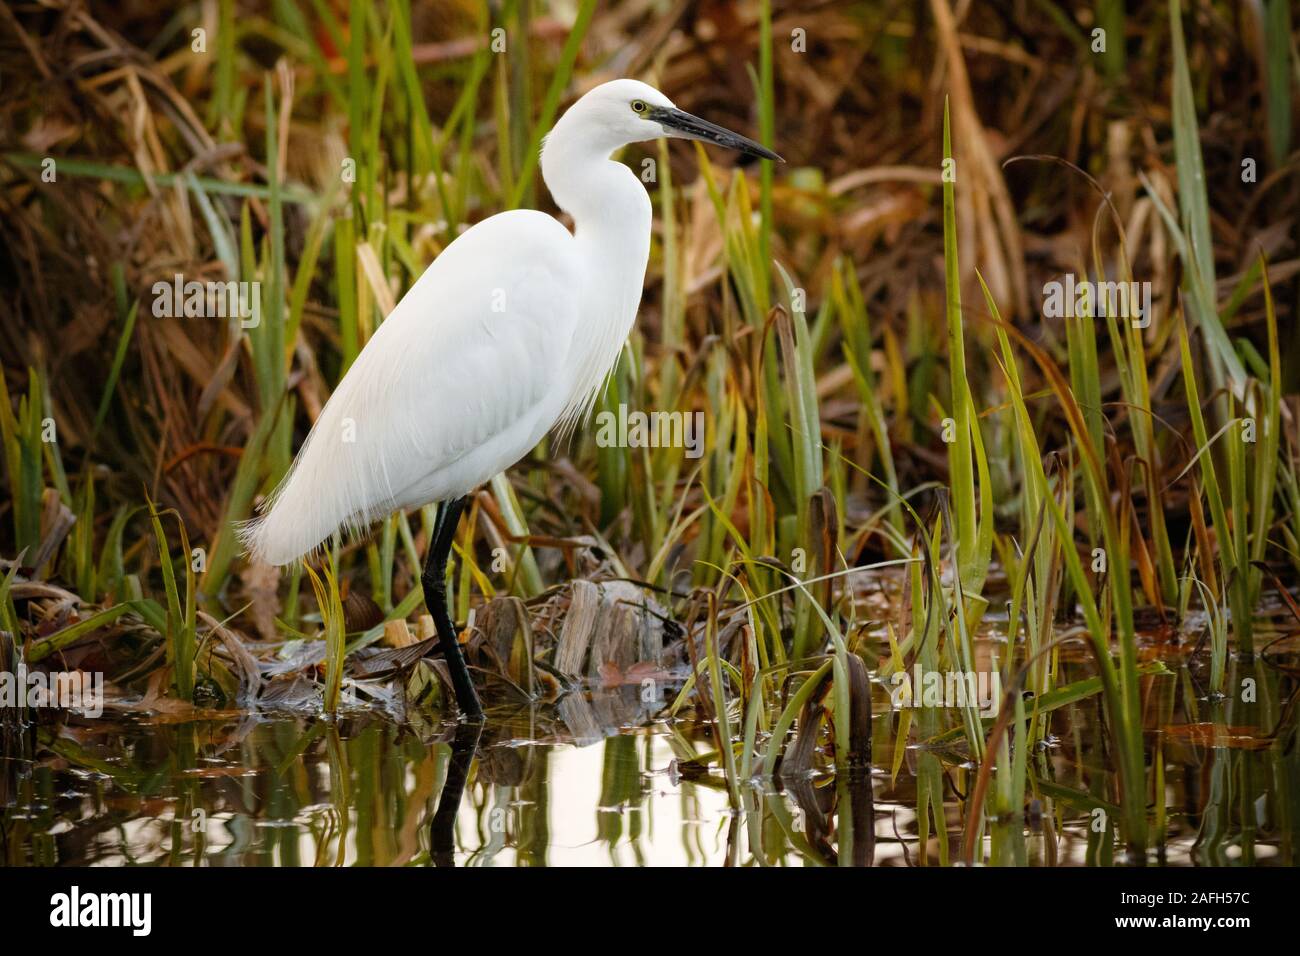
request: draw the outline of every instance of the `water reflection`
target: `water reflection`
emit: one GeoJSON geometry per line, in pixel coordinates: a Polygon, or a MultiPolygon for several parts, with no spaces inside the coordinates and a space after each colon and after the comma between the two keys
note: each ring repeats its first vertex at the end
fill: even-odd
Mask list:
{"type": "Polygon", "coordinates": [[[472,762],[476,755],[483,728],[482,721],[475,720],[458,726],[452,741],[450,759],[437,808],[430,825],[430,844],[433,861],[436,866],[445,867],[455,866],[455,826],[472,762]]]}
{"type": "MultiPolygon", "coordinates": [[[[690,761],[714,749],[711,728],[685,723],[651,723],[604,698],[566,698],[566,709],[527,707],[492,718],[486,726],[399,727],[373,714],[337,721],[222,713],[191,722],[119,718],[63,719],[0,733],[0,857],[6,865],[456,865],[483,866],[620,865],[942,865],[961,858],[962,801],[973,780],[959,753],[898,745],[885,687],[875,687],[874,769],[834,775],[815,762],[807,770],[787,770],[783,786],[749,783],[733,793],[717,768],[690,761]]],[[[1144,690],[1151,778],[1164,781],[1153,822],[1166,844],[1152,859],[1174,864],[1291,864],[1300,820],[1300,769],[1294,680],[1259,660],[1232,662],[1231,687],[1253,680],[1254,699],[1207,700],[1183,677],[1152,681],[1144,690]]],[[[1116,798],[1095,697],[1069,705],[1052,724],[1057,736],[1029,759],[1030,813],[990,823],[986,839],[993,862],[1050,866],[1117,863],[1113,831],[1095,813],[1116,798]]]]}

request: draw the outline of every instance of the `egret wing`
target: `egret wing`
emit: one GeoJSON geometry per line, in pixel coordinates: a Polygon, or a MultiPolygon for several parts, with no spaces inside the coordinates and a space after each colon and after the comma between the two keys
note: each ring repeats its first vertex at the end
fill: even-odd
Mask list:
{"type": "Polygon", "coordinates": [[[431,265],[372,336],[327,403],[267,514],[244,533],[251,550],[270,563],[287,563],[316,547],[340,526],[361,527],[391,511],[465,493],[520,458],[547,432],[568,396],[568,358],[578,319],[580,272],[571,235],[549,215],[518,210],[487,219],[456,240],[431,265]]]}

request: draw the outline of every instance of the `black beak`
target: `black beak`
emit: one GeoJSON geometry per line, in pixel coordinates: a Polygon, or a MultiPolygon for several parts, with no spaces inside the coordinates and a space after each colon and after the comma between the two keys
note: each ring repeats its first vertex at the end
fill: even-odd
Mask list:
{"type": "Polygon", "coordinates": [[[660,123],[667,135],[711,143],[749,155],[784,163],[782,157],[756,142],[738,134],[686,112],[673,108],[655,107],[647,118],[660,123]]]}

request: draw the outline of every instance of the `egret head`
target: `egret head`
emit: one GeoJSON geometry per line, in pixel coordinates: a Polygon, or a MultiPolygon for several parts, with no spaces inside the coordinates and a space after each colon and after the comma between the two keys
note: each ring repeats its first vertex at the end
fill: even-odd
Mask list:
{"type": "Polygon", "coordinates": [[[783,162],[777,154],[752,140],[676,108],[670,99],[649,85],[632,79],[620,79],[605,83],[591,90],[575,103],[556,126],[557,133],[562,125],[609,152],[627,144],[665,137],[692,139],[725,147],[745,154],[783,162]]]}

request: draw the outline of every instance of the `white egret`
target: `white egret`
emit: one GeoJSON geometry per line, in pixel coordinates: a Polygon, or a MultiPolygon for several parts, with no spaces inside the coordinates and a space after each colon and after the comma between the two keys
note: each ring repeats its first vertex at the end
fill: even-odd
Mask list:
{"type": "Polygon", "coordinates": [[[579,99],[556,123],[542,147],[541,174],[557,205],[573,217],[574,232],[540,211],[516,210],[493,215],[461,234],[438,256],[374,333],[323,408],[291,469],[258,518],[241,528],[242,539],[254,558],[275,565],[291,563],[316,549],[341,527],[357,531],[397,510],[441,502],[421,581],[462,715],[477,718],[482,712],[449,618],[444,590],[446,564],[466,494],[525,456],[555,425],[570,426],[588,413],[635,320],[648,259],[652,206],[643,182],[610,154],[627,144],[669,136],[705,141],[771,160],[781,159],[760,144],[678,109],[662,93],[639,81],[620,79],[598,86],[579,99]]]}

